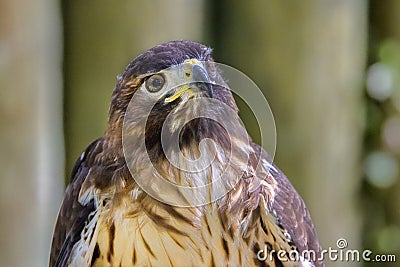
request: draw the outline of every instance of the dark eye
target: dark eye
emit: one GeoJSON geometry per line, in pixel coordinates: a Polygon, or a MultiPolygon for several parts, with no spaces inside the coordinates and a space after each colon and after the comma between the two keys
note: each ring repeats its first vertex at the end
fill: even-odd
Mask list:
{"type": "Polygon", "coordinates": [[[151,92],[158,92],[163,86],[165,82],[164,76],[160,74],[156,74],[151,76],[146,80],[145,85],[147,90],[151,92]]]}

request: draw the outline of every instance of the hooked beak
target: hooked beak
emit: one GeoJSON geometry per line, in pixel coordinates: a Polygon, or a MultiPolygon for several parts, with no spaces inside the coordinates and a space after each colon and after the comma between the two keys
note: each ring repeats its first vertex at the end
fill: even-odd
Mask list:
{"type": "Polygon", "coordinates": [[[210,98],[212,96],[211,83],[208,75],[202,63],[196,59],[187,59],[183,64],[183,70],[185,73],[185,77],[188,77],[188,82],[178,87],[174,93],[170,96],[165,99],[166,104],[174,101],[184,94],[188,94],[189,96],[195,95],[200,91],[206,92],[210,98]]]}

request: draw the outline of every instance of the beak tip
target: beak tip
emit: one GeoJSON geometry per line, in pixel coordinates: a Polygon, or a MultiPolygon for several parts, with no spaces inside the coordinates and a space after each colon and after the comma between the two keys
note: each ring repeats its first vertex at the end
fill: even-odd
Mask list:
{"type": "Polygon", "coordinates": [[[209,97],[211,97],[213,96],[211,88],[211,84],[208,73],[207,72],[202,66],[198,64],[194,64],[192,68],[192,81],[193,83],[197,83],[201,89],[202,89],[208,93],[209,97]]]}
{"type": "Polygon", "coordinates": [[[201,66],[197,64],[194,64],[192,68],[192,81],[195,82],[202,82],[209,83],[210,81],[207,71],[201,66]]]}
{"type": "Polygon", "coordinates": [[[209,76],[206,70],[200,62],[190,62],[191,64],[191,68],[192,69],[188,70],[190,74],[191,73],[189,81],[189,89],[185,86],[179,89],[175,90],[173,94],[167,95],[164,101],[165,103],[169,103],[174,101],[180,97],[183,94],[189,91],[190,90],[190,85],[197,87],[199,91],[200,90],[207,93],[209,97],[213,97],[212,89],[211,86],[211,82],[209,78],[209,76]]]}

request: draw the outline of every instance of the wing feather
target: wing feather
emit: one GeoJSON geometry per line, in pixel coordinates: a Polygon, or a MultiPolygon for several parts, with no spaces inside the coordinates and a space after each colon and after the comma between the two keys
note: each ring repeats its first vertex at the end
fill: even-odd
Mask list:
{"type": "Polygon", "coordinates": [[[85,206],[78,202],[78,197],[82,184],[89,173],[90,165],[90,158],[94,156],[95,152],[95,148],[101,140],[98,139],[89,145],[86,150],[76,162],[71,176],[71,180],[66,190],[65,196],[60,209],[54,231],[50,256],[49,267],[63,267],[67,265],[71,251],[74,245],[80,238],[80,234],[82,231],[89,215],[95,209],[93,201],[88,202],[85,206]]]}
{"type": "MultiPolygon", "coordinates": [[[[285,175],[276,165],[272,164],[270,171],[276,182],[275,194],[271,206],[271,211],[277,222],[283,229],[287,231],[291,238],[291,240],[301,252],[305,250],[310,250],[315,252],[318,257],[321,251],[319,240],[312,221],[311,216],[303,200],[285,175]]],[[[256,144],[252,144],[257,152],[263,149],[256,144]]],[[[324,266],[322,261],[315,262],[316,266],[324,266]]],[[[267,199],[268,196],[263,196],[267,199]]],[[[259,153],[261,156],[263,153],[259,153]]]]}

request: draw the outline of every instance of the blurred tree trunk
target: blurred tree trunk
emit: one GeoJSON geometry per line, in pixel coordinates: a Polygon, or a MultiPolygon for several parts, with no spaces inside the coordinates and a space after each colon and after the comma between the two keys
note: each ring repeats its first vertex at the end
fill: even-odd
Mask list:
{"type": "Polygon", "coordinates": [[[55,217],[60,203],[63,173],[61,79],[61,33],[59,8],[57,1],[47,0],[32,1],[28,0],[18,0],[14,1],[0,0],[0,132],[0,167],[1,171],[0,202],[1,215],[0,230],[1,241],[0,250],[1,266],[47,266],[50,243],[55,217]]]}
{"type": "MultiPolygon", "coordinates": [[[[362,139],[362,86],[366,55],[366,40],[367,18],[366,1],[281,1],[277,0],[263,1],[259,0],[248,2],[223,1],[215,11],[216,22],[223,26],[215,30],[217,58],[229,63],[248,74],[262,88],[270,103],[276,119],[278,143],[276,161],[289,177],[304,198],[312,214],[323,247],[336,249],[337,238],[347,238],[350,248],[360,248],[360,218],[357,195],[360,179],[359,161],[362,139]]],[[[334,266],[333,262],[328,262],[328,266],[334,266]]]]}
{"type": "Polygon", "coordinates": [[[91,141],[102,135],[106,127],[107,115],[111,94],[115,84],[117,75],[122,73],[125,67],[131,60],[142,52],[155,45],[167,41],[177,39],[184,39],[201,40],[203,33],[203,1],[193,0],[176,0],[166,1],[162,0],[118,1],[103,0],[91,1],[64,1],[65,33],[65,129],[67,153],[67,170],[68,176],[76,159],[91,141]]]}

